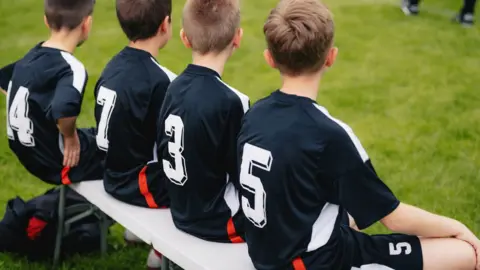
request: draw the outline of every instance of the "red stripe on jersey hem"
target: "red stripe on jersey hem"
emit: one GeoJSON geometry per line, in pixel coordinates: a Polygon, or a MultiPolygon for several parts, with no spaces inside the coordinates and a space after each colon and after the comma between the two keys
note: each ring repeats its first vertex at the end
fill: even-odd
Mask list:
{"type": "Polygon", "coordinates": [[[162,258],[163,256],[160,252],[154,249],[154,252],[157,257],[162,258]]]}
{"type": "Polygon", "coordinates": [[[70,167],[64,167],[61,172],[61,181],[63,185],[68,185],[72,184],[72,183],[68,175],[69,171],[70,171],[70,167]]]}
{"type": "Polygon", "coordinates": [[[304,264],[303,260],[299,257],[295,259],[294,259],[292,263],[293,267],[294,270],[306,270],[305,264],[304,264]]]}
{"type": "Polygon", "coordinates": [[[228,221],[227,226],[227,230],[228,236],[231,242],[234,243],[242,243],[245,241],[239,236],[238,236],[233,222],[233,218],[230,218],[228,221]]]}
{"type": "Polygon", "coordinates": [[[153,196],[150,192],[148,188],[147,178],[146,174],[147,166],[143,167],[139,174],[138,181],[139,186],[141,194],[144,196],[147,204],[150,208],[158,208],[158,206],[155,201],[153,196]]]}

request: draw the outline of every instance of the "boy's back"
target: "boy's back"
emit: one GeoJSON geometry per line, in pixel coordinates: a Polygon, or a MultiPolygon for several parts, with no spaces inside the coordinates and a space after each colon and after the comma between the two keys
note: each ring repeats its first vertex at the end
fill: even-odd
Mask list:
{"type": "Polygon", "coordinates": [[[194,65],[189,65],[185,71],[172,83],[166,95],[164,105],[161,111],[158,124],[160,139],[158,147],[163,160],[163,165],[166,176],[170,179],[168,187],[175,224],[181,229],[199,237],[209,240],[226,241],[235,241],[235,230],[231,218],[236,215],[239,210],[238,194],[231,180],[238,177],[236,173],[236,135],[239,129],[241,119],[248,108],[248,97],[225,84],[218,73],[208,68],[194,65]]]}
{"type": "Polygon", "coordinates": [[[286,94],[278,90],[267,98],[256,103],[245,117],[239,139],[239,156],[243,157],[241,165],[242,207],[249,221],[247,225],[249,252],[258,269],[284,269],[303,253],[315,251],[307,260],[315,262],[316,269],[329,269],[333,266],[343,269],[350,265],[361,265],[362,261],[356,261],[351,257],[337,255],[351,249],[352,242],[363,240],[352,238],[347,231],[341,230],[342,225],[349,226],[344,206],[356,217],[357,223],[362,229],[381,219],[400,203],[377,176],[364,149],[350,128],[345,124],[329,115],[327,111],[309,98],[286,94]]]}
{"type": "MultiPolygon", "coordinates": [[[[63,141],[56,122],[61,118],[76,117],[80,112],[84,91],[87,81],[87,74],[83,64],[76,59],[72,54],[58,49],[43,47],[39,44],[16,63],[8,90],[8,96],[7,109],[9,113],[7,119],[7,134],[9,138],[9,145],[24,166],[33,174],[45,181],[52,183],[61,183],[60,172],[63,168],[63,141]]],[[[87,144],[94,144],[89,133],[79,130],[79,139],[83,142],[82,149],[90,148],[87,144]]],[[[84,158],[88,159],[94,156],[94,150],[88,152],[84,158]]]]}
{"type": "MultiPolygon", "coordinates": [[[[96,99],[95,115],[98,123],[97,140],[98,147],[103,151],[107,151],[105,163],[105,171],[104,182],[107,192],[124,201],[138,205],[144,205],[146,201],[141,191],[142,187],[139,181],[139,174],[148,162],[156,160],[154,148],[156,136],[156,120],[159,112],[168,86],[175,76],[171,71],[159,65],[155,59],[146,51],[129,47],[125,47],[122,51],[115,56],[107,65],[98,81],[95,93],[96,99]]],[[[166,203],[159,194],[157,203],[165,205],[166,203]]],[[[162,173],[161,167],[157,169],[158,174],[162,173]]]]}
{"type": "Polygon", "coordinates": [[[85,0],[72,0],[68,1],[54,0],[44,0],[45,22],[50,30],[50,36],[48,40],[37,45],[21,60],[0,70],[0,86],[3,87],[6,81],[10,81],[7,96],[7,132],[10,142],[10,147],[27,170],[37,177],[48,183],[57,184],[68,184],[81,181],[99,179],[103,173],[102,155],[97,151],[94,134],[95,129],[76,129],[76,121],[81,109],[81,105],[87,80],[87,74],[83,65],[72,55],[76,48],[88,39],[92,24],[92,15],[95,1],[85,0]]]}
{"type": "Polygon", "coordinates": [[[181,38],[185,46],[192,49],[193,62],[169,87],[157,124],[157,135],[158,155],[162,163],[164,172],[167,178],[173,219],[176,226],[185,232],[210,241],[242,243],[244,217],[239,206],[238,190],[239,186],[237,169],[236,140],[241,124],[241,120],[249,105],[248,97],[226,85],[220,78],[228,59],[239,46],[242,34],[240,26],[240,9],[238,0],[187,0],[183,12],[181,38]]]}
{"type": "Polygon", "coordinates": [[[171,21],[170,17],[172,10],[171,0],[157,0],[153,1],[133,0],[116,0],[116,12],[119,23],[130,43],[108,63],[97,83],[95,92],[96,100],[95,113],[98,130],[96,138],[99,148],[106,152],[104,183],[106,191],[114,197],[127,203],[150,208],[156,208],[168,206],[168,198],[165,188],[165,181],[161,164],[157,162],[155,147],[156,133],[156,120],[164,99],[167,88],[176,75],[159,64],[155,58],[171,37],[171,21]]]}
{"type": "Polygon", "coordinates": [[[250,256],[256,268],[262,270],[292,269],[297,270],[350,269],[389,269],[406,270],[472,269],[480,267],[478,252],[475,261],[475,250],[480,250],[480,240],[460,222],[401,203],[377,175],[364,149],[350,127],[329,115],[327,110],[314,102],[318,97],[318,87],[326,70],[333,66],[339,50],[333,46],[334,36],[334,25],[331,12],[317,0],[282,0],[271,12],[264,26],[264,32],[268,48],[264,53],[266,61],[271,67],[279,70],[282,78],[282,88],[256,104],[245,117],[238,141],[239,156],[242,209],[249,222],[245,227],[250,256]],[[378,235],[367,235],[357,230],[362,230],[379,221],[396,234],[378,235]]]}

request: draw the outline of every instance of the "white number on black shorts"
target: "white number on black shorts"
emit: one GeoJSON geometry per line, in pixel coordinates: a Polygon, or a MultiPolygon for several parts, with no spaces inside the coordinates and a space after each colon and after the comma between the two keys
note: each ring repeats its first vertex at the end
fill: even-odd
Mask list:
{"type": "Polygon", "coordinates": [[[405,242],[401,242],[396,244],[392,243],[389,243],[389,249],[390,255],[401,255],[403,251],[403,249],[405,249],[404,253],[405,255],[409,255],[412,251],[411,245],[409,243],[405,242]]]}
{"type": "Polygon", "coordinates": [[[163,166],[165,174],[169,178],[171,182],[177,185],[183,186],[188,179],[185,161],[184,157],[182,155],[184,148],[184,124],[181,118],[176,115],[170,114],[165,121],[165,132],[167,136],[172,137],[173,135],[173,142],[168,142],[168,150],[171,157],[174,158],[175,169],[169,161],[163,159],[163,166]]]}
{"type": "Polygon", "coordinates": [[[105,87],[101,86],[98,93],[97,100],[97,104],[103,107],[98,127],[96,139],[98,148],[104,151],[108,150],[109,141],[107,136],[108,132],[108,127],[111,115],[115,106],[117,96],[116,92],[105,87]]]}
{"type": "Polygon", "coordinates": [[[16,131],[18,138],[22,145],[29,147],[35,147],[35,141],[33,135],[34,128],[33,126],[33,122],[28,118],[29,108],[28,100],[29,96],[29,90],[24,87],[20,87],[17,92],[11,104],[9,105],[10,96],[12,89],[12,82],[10,82],[8,87],[7,94],[7,135],[9,139],[14,140],[14,131],[16,131]]]}
{"type": "Polygon", "coordinates": [[[273,159],[271,152],[267,150],[257,147],[247,143],[244,146],[241,166],[240,179],[240,183],[243,189],[254,194],[254,208],[252,208],[250,203],[246,197],[242,195],[242,206],[245,216],[257,227],[262,228],[267,224],[266,207],[266,197],[267,195],[260,179],[252,174],[252,170],[254,166],[270,172],[273,159]]]}

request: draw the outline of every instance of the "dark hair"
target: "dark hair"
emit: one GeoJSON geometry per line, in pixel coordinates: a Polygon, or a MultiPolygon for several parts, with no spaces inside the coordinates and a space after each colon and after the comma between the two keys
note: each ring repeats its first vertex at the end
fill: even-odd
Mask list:
{"type": "Polygon", "coordinates": [[[205,54],[211,52],[220,52],[226,49],[235,36],[237,30],[240,26],[240,7],[239,0],[188,0],[183,11],[183,29],[191,45],[193,50],[201,54],[205,54]]]}
{"type": "Polygon", "coordinates": [[[311,73],[316,72],[324,66],[328,53],[333,44],[334,36],[334,24],[332,15],[328,8],[318,0],[281,0],[277,6],[271,12],[264,26],[264,32],[269,50],[277,66],[281,73],[294,76],[306,73],[311,73]]]}
{"type": "Polygon", "coordinates": [[[70,30],[74,29],[80,25],[84,19],[92,14],[95,2],[95,0],[44,0],[44,10],[46,18],[50,28],[53,30],[59,30],[63,28],[66,28],[70,30]]]}
{"type": "Polygon", "coordinates": [[[119,22],[124,32],[130,41],[134,41],[151,38],[157,33],[158,29],[167,16],[171,16],[172,8],[172,0],[117,0],[116,5],[116,11],[119,22]]]}

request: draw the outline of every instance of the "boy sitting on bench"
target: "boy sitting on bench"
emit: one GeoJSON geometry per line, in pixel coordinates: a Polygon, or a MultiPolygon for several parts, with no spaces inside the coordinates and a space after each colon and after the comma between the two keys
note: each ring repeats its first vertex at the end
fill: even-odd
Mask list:
{"type": "Polygon", "coordinates": [[[45,22],[50,30],[50,36],[47,41],[39,43],[32,49],[19,61],[0,70],[0,85],[8,81],[7,94],[7,133],[10,147],[24,167],[33,175],[50,184],[69,184],[86,180],[93,180],[101,178],[103,174],[102,155],[97,149],[94,129],[77,129],[76,121],[81,109],[85,87],[88,79],[87,71],[81,62],[73,56],[75,49],[87,40],[92,26],[92,15],[94,7],[94,0],[73,0],[69,1],[51,0],[45,0],[45,22]]]}
{"type": "MultiPolygon", "coordinates": [[[[156,135],[156,120],[164,99],[168,86],[175,76],[172,72],[159,64],[155,58],[158,54],[159,50],[167,44],[172,35],[171,22],[172,0],[117,0],[116,5],[117,16],[123,31],[130,41],[128,45],[112,58],[105,68],[97,83],[95,90],[96,103],[95,110],[95,115],[97,123],[97,131],[96,140],[99,148],[106,152],[105,167],[105,173],[103,179],[105,190],[118,200],[138,206],[149,208],[161,208],[168,207],[169,201],[165,186],[165,180],[161,164],[157,161],[155,145],[156,135]]],[[[141,240],[126,230],[124,239],[129,242],[136,242],[141,240]]],[[[160,263],[149,259],[148,266],[155,269],[160,263]]]]}
{"type": "Polygon", "coordinates": [[[272,67],[278,69],[282,76],[282,87],[268,97],[257,102],[245,117],[239,137],[239,157],[242,161],[240,178],[243,210],[248,220],[246,227],[248,249],[255,267],[260,270],[287,269],[303,270],[329,269],[442,270],[475,269],[480,243],[476,236],[464,225],[453,219],[432,214],[418,208],[401,203],[377,175],[366,152],[350,127],[341,121],[331,116],[325,108],[317,104],[318,86],[326,70],[334,64],[338,51],[333,45],[334,35],[334,25],[330,11],[317,0],[282,0],[270,14],[264,27],[268,48],[265,52],[266,61],[272,67]],[[379,235],[368,235],[350,228],[347,221],[347,210],[361,230],[380,220],[387,228],[401,234],[379,235]]]}
{"type": "Polygon", "coordinates": [[[238,194],[238,179],[236,151],[236,140],[243,116],[249,106],[248,97],[224,83],[221,78],[225,64],[235,49],[239,47],[242,34],[240,26],[239,0],[188,0],[183,11],[183,28],[181,32],[181,38],[186,47],[193,50],[193,62],[173,81],[168,90],[157,123],[157,135],[158,155],[163,164],[163,168],[168,181],[168,189],[171,202],[171,210],[174,223],[180,230],[209,241],[233,243],[243,242],[243,216],[240,210],[238,194]]]}

